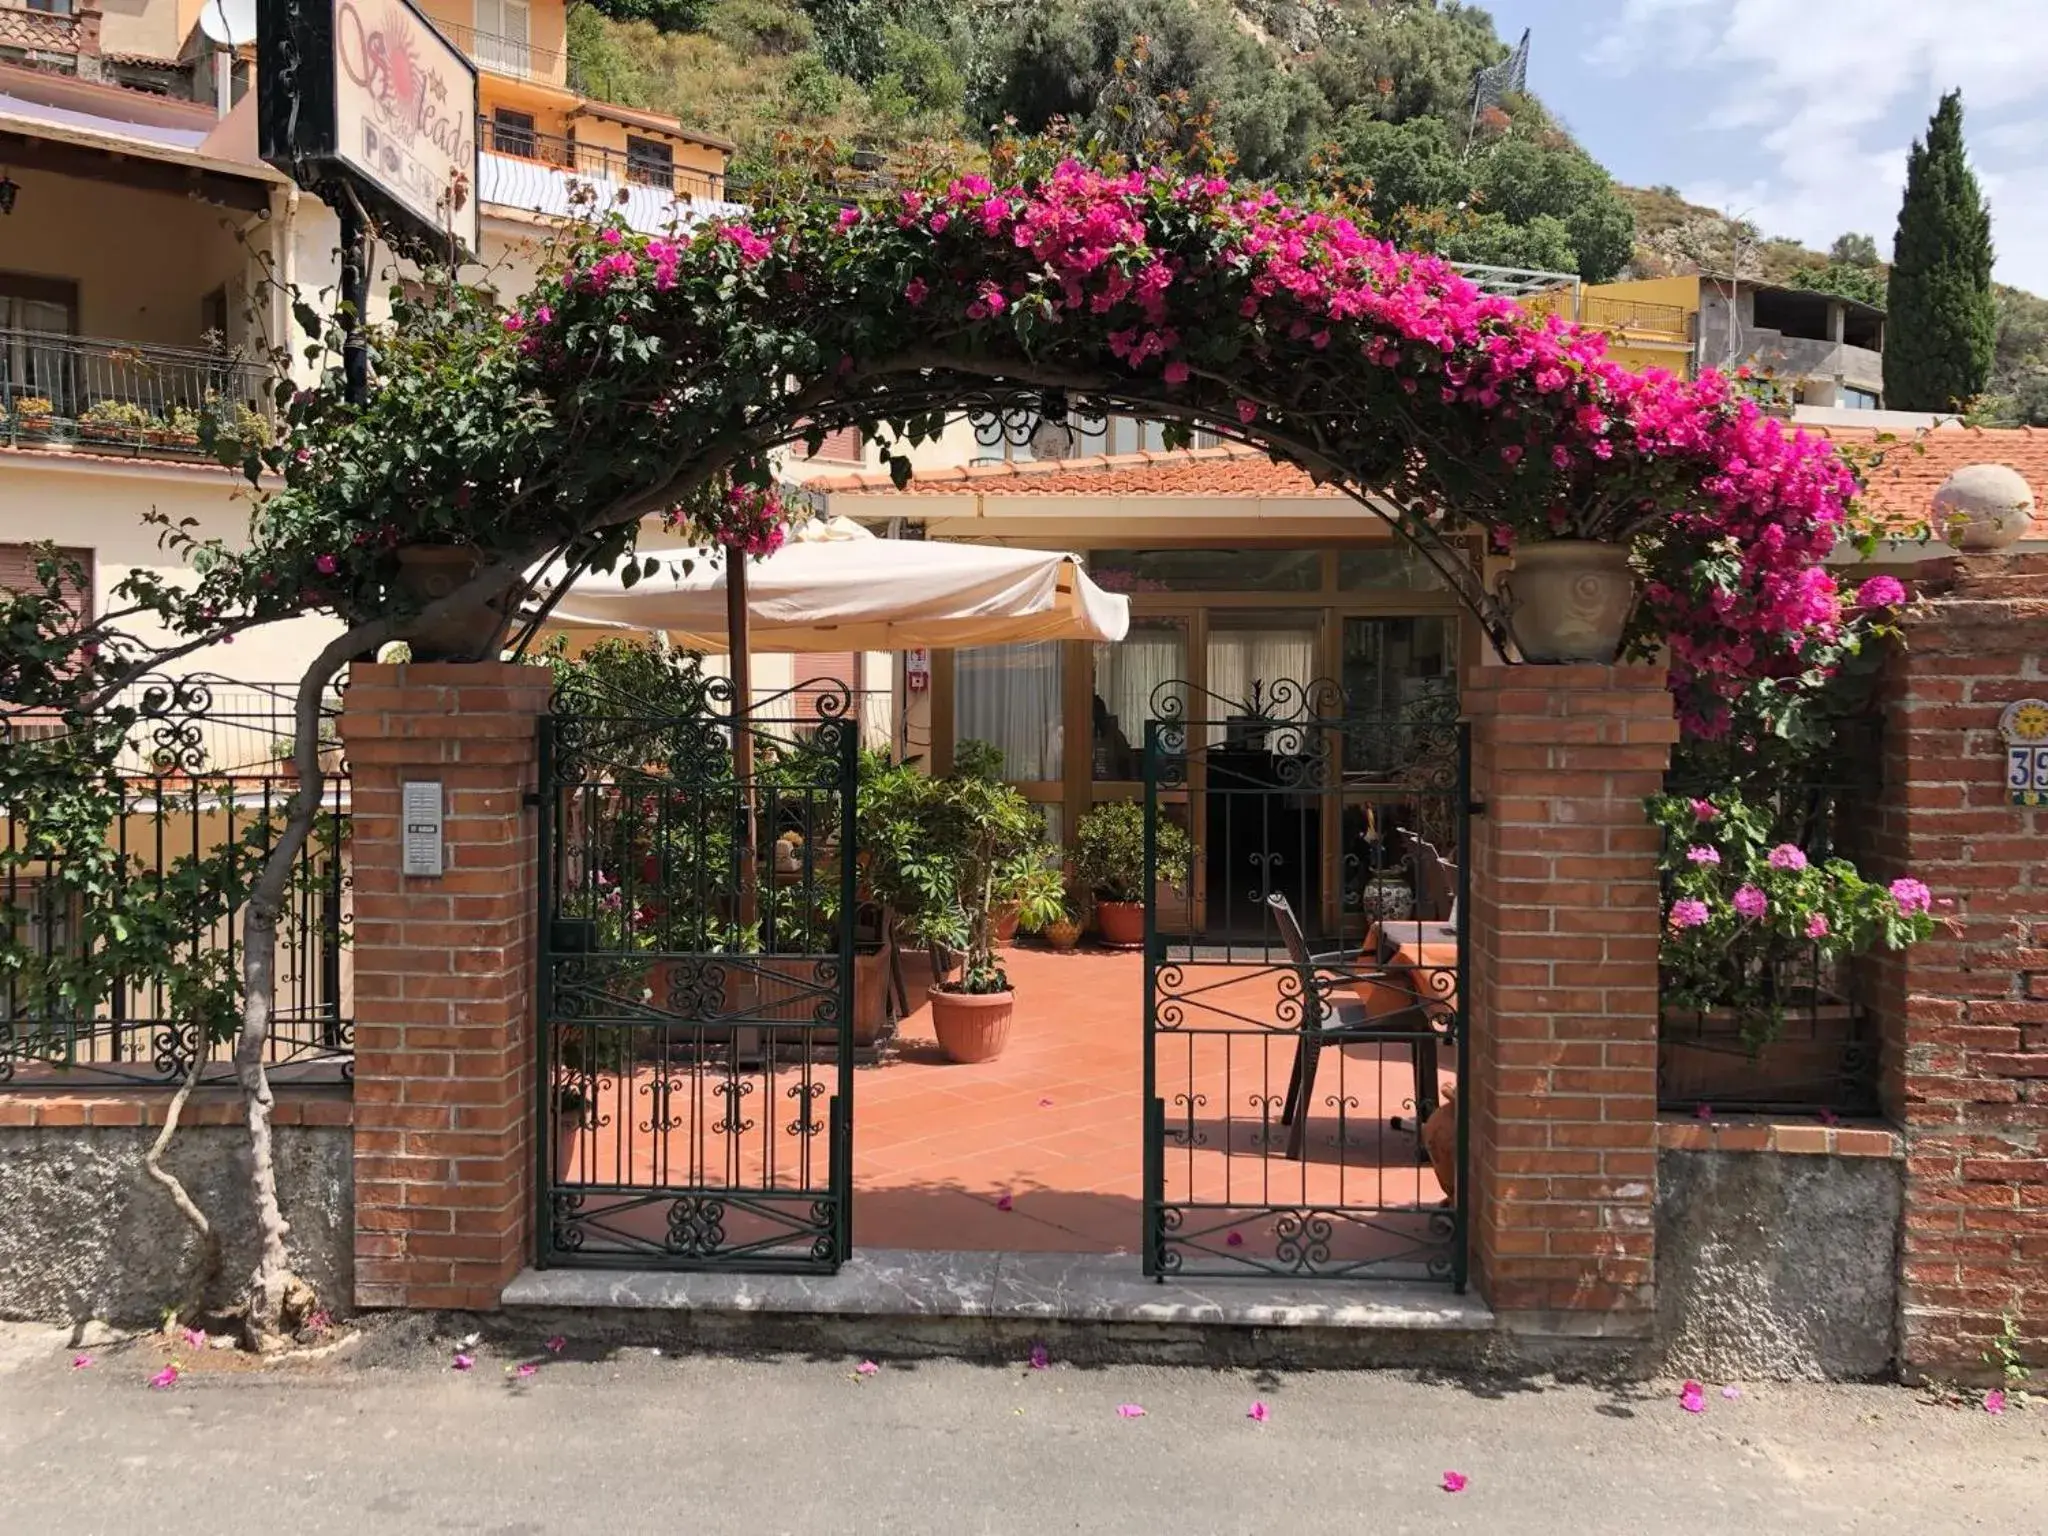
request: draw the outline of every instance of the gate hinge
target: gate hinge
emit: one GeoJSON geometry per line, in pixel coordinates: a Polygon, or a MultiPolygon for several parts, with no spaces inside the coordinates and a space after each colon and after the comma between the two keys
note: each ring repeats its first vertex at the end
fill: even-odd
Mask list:
{"type": "Polygon", "coordinates": [[[526,791],[522,796],[522,804],[527,807],[537,808],[543,804],[543,795],[538,791],[526,791]]]}
{"type": "Polygon", "coordinates": [[[1466,808],[1467,814],[1471,816],[1481,816],[1487,813],[1486,801],[1476,798],[1469,801],[1466,808]]]}

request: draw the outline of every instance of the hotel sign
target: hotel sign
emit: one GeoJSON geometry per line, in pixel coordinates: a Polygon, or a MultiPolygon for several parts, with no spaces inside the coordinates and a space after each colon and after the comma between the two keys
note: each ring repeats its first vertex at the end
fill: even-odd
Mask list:
{"type": "Polygon", "coordinates": [[[477,68],[407,0],[259,0],[259,131],[263,158],[312,190],[345,182],[388,232],[443,250],[451,236],[466,257],[477,253],[477,68]]]}

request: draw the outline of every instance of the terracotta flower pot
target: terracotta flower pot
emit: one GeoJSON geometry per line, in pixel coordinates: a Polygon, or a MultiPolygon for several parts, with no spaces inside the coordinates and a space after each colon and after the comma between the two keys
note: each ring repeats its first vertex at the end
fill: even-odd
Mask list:
{"type": "Polygon", "coordinates": [[[1509,630],[1525,661],[1537,663],[1610,662],[1616,655],[1635,600],[1636,586],[1625,546],[1585,540],[1559,540],[1518,545],[1513,570],[1499,581],[1500,592],[1507,605],[1509,630]]]}
{"type": "MultiPolygon", "coordinates": [[[[477,602],[415,628],[408,637],[414,661],[472,661],[496,657],[510,624],[510,616],[489,602],[477,602]]],[[[423,606],[455,592],[483,566],[483,552],[468,546],[404,545],[396,552],[400,567],[397,586],[416,605],[423,606]]]]}
{"type": "Polygon", "coordinates": [[[1078,946],[1081,935],[1080,924],[1069,918],[1061,918],[1043,928],[1042,935],[1049,946],[1054,950],[1064,952],[1073,950],[1078,946]]]}
{"type": "Polygon", "coordinates": [[[1000,944],[1011,944],[1015,939],[1019,928],[1020,914],[1018,906],[1012,903],[992,907],[991,914],[996,939],[1000,944]]]}
{"type": "Polygon", "coordinates": [[[1142,947],[1144,939],[1144,905],[1140,902],[1097,900],[1097,918],[1102,942],[1113,947],[1124,948],[1142,947]]]}
{"type": "Polygon", "coordinates": [[[1014,1009],[1014,993],[970,994],[932,989],[927,994],[931,1004],[934,1029],[941,1049],[950,1061],[960,1064],[971,1064],[995,1060],[1007,1046],[1014,1009]]]}

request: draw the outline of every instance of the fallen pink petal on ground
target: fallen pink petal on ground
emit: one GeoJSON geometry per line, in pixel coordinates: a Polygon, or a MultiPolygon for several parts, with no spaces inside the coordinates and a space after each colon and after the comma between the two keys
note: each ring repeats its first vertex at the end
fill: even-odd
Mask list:
{"type": "Polygon", "coordinates": [[[554,1336],[544,1341],[544,1348],[551,1353],[559,1355],[565,1350],[567,1341],[563,1336],[554,1336]]]}
{"type": "Polygon", "coordinates": [[[1010,1194],[1006,1193],[997,1198],[995,1204],[997,1210],[1006,1212],[1011,1211],[1014,1205],[1013,1198],[1010,1194]]]}
{"type": "Polygon", "coordinates": [[[2006,1407],[2006,1395],[2002,1390],[1994,1388],[1986,1392],[1983,1402],[1984,1412],[1995,1415],[2004,1414],[2006,1407]]]}
{"type": "Polygon", "coordinates": [[[1146,1416],[1146,1410],[1140,1405],[1129,1403],[1118,1405],[1117,1412],[1120,1417],[1127,1419],[1135,1419],[1146,1416]]]}
{"type": "Polygon", "coordinates": [[[876,1375],[880,1368],[877,1362],[870,1360],[862,1360],[856,1367],[857,1374],[864,1377],[876,1375]]]}
{"type": "Polygon", "coordinates": [[[1721,1396],[1726,1400],[1732,1401],[1740,1399],[1742,1395],[1741,1389],[1733,1384],[1724,1386],[1721,1390],[1721,1396]]]}
{"type": "Polygon", "coordinates": [[[1441,1486],[1444,1491],[1451,1493],[1457,1493],[1463,1491],[1467,1485],[1468,1479],[1466,1475],[1460,1472],[1452,1470],[1446,1470],[1443,1475],[1441,1486]]]}
{"type": "Polygon", "coordinates": [[[470,1371],[475,1364],[473,1356],[465,1353],[457,1353],[451,1363],[451,1369],[458,1371],[470,1371]]]}
{"type": "Polygon", "coordinates": [[[1687,1380],[1682,1386],[1679,1398],[1680,1407],[1688,1413],[1699,1414],[1705,1412],[1706,1404],[1703,1387],[1698,1381],[1687,1380]]]}
{"type": "Polygon", "coordinates": [[[207,1346],[207,1333],[202,1329],[186,1329],[182,1336],[187,1347],[194,1350],[204,1350],[207,1346]]]}
{"type": "Polygon", "coordinates": [[[525,1362],[516,1367],[513,1373],[517,1378],[524,1379],[533,1376],[538,1370],[537,1364],[530,1362],[525,1362]]]}
{"type": "Polygon", "coordinates": [[[1044,1344],[1033,1345],[1029,1355],[1029,1368],[1035,1370],[1043,1370],[1049,1368],[1049,1351],[1044,1344]]]}
{"type": "Polygon", "coordinates": [[[74,1370],[91,1367],[95,1363],[93,1357],[89,1354],[79,1354],[73,1357],[71,1364],[74,1370]]]}
{"type": "Polygon", "coordinates": [[[1268,1405],[1262,1401],[1254,1401],[1250,1406],[1246,1416],[1257,1423],[1266,1423],[1269,1417],[1268,1405]]]}
{"type": "Polygon", "coordinates": [[[1697,1106],[1695,1113],[1697,1118],[1702,1121],[1711,1121],[1713,1114],[1712,1105],[1703,1103],[1697,1106]]]}
{"type": "Polygon", "coordinates": [[[1038,1102],[1040,1108],[1053,1107],[1054,1101],[1051,1097],[1041,1097],[1038,1102]]]}
{"type": "Polygon", "coordinates": [[[1236,1231],[1231,1231],[1226,1237],[1226,1246],[1233,1248],[1244,1246],[1244,1239],[1241,1233],[1236,1231]]]}
{"type": "Polygon", "coordinates": [[[177,1365],[171,1364],[149,1379],[148,1386],[153,1389],[167,1389],[175,1385],[180,1375],[177,1365]]]}

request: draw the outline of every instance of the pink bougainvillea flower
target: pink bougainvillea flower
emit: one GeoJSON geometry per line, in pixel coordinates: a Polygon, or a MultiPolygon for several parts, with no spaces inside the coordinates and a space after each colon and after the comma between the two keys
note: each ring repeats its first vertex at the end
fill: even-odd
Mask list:
{"type": "Polygon", "coordinates": [[[1049,1366],[1049,1352],[1046,1346],[1042,1344],[1036,1344],[1031,1349],[1028,1362],[1029,1368],[1035,1370],[1046,1370],[1049,1366]]]}
{"type": "Polygon", "coordinates": [[[1903,604],[1907,598],[1906,588],[1896,578],[1886,575],[1878,575],[1867,580],[1856,590],[1855,605],[1861,609],[1889,608],[1903,604]]]}
{"type": "Polygon", "coordinates": [[[1831,930],[1825,913],[1816,912],[1810,914],[1804,928],[1805,935],[1813,940],[1827,937],[1831,930]]]}
{"type": "Polygon", "coordinates": [[[879,1373],[880,1367],[878,1363],[870,1359],[863,1359],[856,1367],[857,1374],[863,1377],[869,1377],[879,1373]]]}
{"type": "Polygon", "coordinates": [[[1761,888],[1745,883],[1734,892],[1730,902],[1739,915],[1752,921],[1761,919],[1768,911],[1768,898],[1761,888]]]}
{"type": "Polygon", "coordinates": [[[1701,1102],[1696,1108],[1695,1112],[1696,1118],[1704,1122],[1713,1119],[1713,1108],[1711,1104],[1701,1102]]]}
{"type": "Polygon", "coordinates": [[[1909,916],[1929,911],[1932,905],[1931,893],[1928,887],[1919,880],[1908,877],[1895,880],[1891,883],[1889,890],[1901,913],[1909,916]]]}
{"type": "Polygon", "coordinates": [[[523,1362],[510,1372],[518,1379],[527,1379],[536,1374],[539,1368],[535,1362],[523,1362]]]}
{"type": "Polygon", "coordinates": [[[1255,402],[1249,399],[1240,398],[1235,401],[1235,407],[1238,418],[1242,424],[1249,424],[1258,416],[1259,407],[1255,402]]]}
{"type": "Polygon", "coordinates": [[[467,1353],[456,1353],[451,1363],[451,1369],[464,1372],[470,1371],[474,1367],[475,1361],[473,1356],[467,1353]]]}
{"type": "Polygon", "coordinates": [[[1817,1111],[1817,1117],[1824,1126],[1835,1126],[1839,1120],[1839,1116],[1833,1109],[1824,1107],[1817,1111]]]}
{"type": "Polygon", "coordinates": [[[1012,1211],[1014,1204],[1013,1197],[1008,1193],[1004,1193],[994,1202],[997,1210],[1007,1212],[1012,1211]]]}
{"type": "Polygon", "coordinates": [[[1226,1246],[1234,1248],[1243,1246],[1245,1240],[1240,1232],[1233,1230],[1228,1233],[1226,1240],[1226,1246]]]}
{"type": "Polygon", "coordinates": [[[1441,1485],[1443,1491],[1454,1494],[1464,1491],[1468,1482],[1467,1476],[1459,1471],[1448,1470],[1443,1473],[1441,1485]]]}
{"type": "Polygon", "coordinates": [[[1269,1417],[1268,1405],[1262,1401],[1253,1401],[1247,1412],[1247,1417],[1257,1423],[1266,1423],[1269,1417]]]}
{"type": "Polygon", "coordinates": [[[194,1350],[203,1350],[207,1347],[208,1339],[206,1332],[202,1329],[189,1329],[183,1330],[183,1341],[188,1348],[194,1350]]]}
{"type": "Polygon", "coordinates": [[[1049,1097],[1042,1097],[1038,1102],[1038,1108],[1053,1107],[1054,1103],[1053,1099],[1049,1097]]]}
{"type": "Polygon", "coordinates": [[[560,1335],[551,1337],[544,1341],[543,1347],[552,1354],[560,1355],[566,1348],[566,1338],[560,1335]]]}
{"type": "Polygon", "coordinates": [[[1788,843],[1775,846],[1767,856],[1767,861],[1771,867],[1783,870],[1797,871],[1805,869],[1808,864],[1807,857],[1798,846],[1788,843]]]}
{"type": "Polygon", "coordinates": [[[1983,1408],[1986,1413],[1994,1415],[2004,1414],[2006,1407],[2006,1395],[2001,1389],[1993,1388],[1986,1392],[1983,1401],[1983,1408]]]}
{"type": "Polygon", "coordinates": [[[1190,368],[1186,362],[1177,359],[1167,363],[1162,373],[1166,383],[1175,386],[1186,383],[1190,375],[1190,368]]]}
{"type": "Polygon", "coordinates": [[[1134,1419],[1146,1416],[1146,1410],[1140,1405],[1132,1403],[1118,1405],[1117,1412],[1120,1417],[1126,1419],[1134,1419]]]}
{"type": "Polygon", "coordinates": [[[1714,847],[1703,845],[1695,845],[1688,848],[1687,855],[1688,861],[1698,866],[1718,866],[1721,862],[1720,854],[1714,847]]]}
{"type": "Polygon", "coordinates": [[[1687,1380],[1682,1385],[1678,1403],[1684,1411],[1694,1414],[1704,1413],[1706,1406],[1703,1387],[1697,1380],[1687,1380]]]}
{"type": "Polygon", "coordinates": [[[169,1364],[149,1379],[148,1386],[153,1389],[167,1389],[174,1386],[180,1378],[180,1373],[176,1363],[169,1364]]]}
{"type": "Polygon", "coordinates": [[[322,554],[317,556],[314,563],[317,571],[324,575],[335,575],[339,569],[339,562],[333,554],[322,554]]]}
{"type": "Polygon", "coordinates": [[[93,1356],[88,1353],[82,1353],[74,1356],[71,1365],[74,1370],[92,1367],[95,1362],[93,1356]]]}
{"type": "Polygon", "coordinates": [[[1687,898],[1673,902],[1669,919],[1671,927],[1677,931],[1703,926],[1710,920],[1710,912],[1705,902],[1697,899],[1687,898]]]}
{"type": "Polygon", "coordinates": [[[1721,1395],[1724,1400],[1732,1401],[1739,1400],[1742,1395],[1740,1388],[1731,1384],[1722,1386],[1721,1395]]]}

